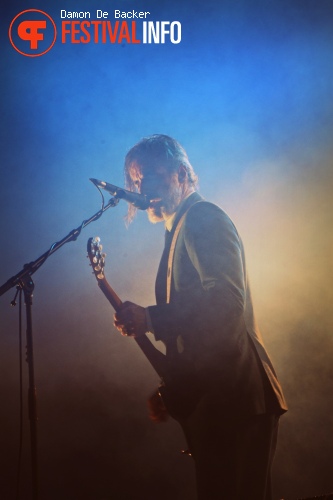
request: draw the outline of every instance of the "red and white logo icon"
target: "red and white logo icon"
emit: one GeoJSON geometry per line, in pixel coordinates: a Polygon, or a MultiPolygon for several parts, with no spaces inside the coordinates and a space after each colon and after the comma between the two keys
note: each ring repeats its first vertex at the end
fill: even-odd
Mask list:
{"type": "Polygon", "coordinates": [[[52,48],[56,40],[57,31],[55,23],[51,17],[43,11],[34,9],[30,9],[20,12],[12,21],[9,28],[9,38],[12,45],[16,51],[23,55],[30,57],[37,57],[45,54],[52,48]]]}

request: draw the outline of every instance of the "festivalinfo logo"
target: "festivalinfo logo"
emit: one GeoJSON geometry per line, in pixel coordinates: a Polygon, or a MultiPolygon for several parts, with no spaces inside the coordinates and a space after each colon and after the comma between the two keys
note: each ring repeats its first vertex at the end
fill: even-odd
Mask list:
{"type": "MultiPolygon", "coordinates": [[[[101,10],[81,12],[72,12],[60,10],[61,27],[59,37],[62,44],[116,44],[122,46],[126,44],[179,44],[182,39],[181,23],[177,21],[150,21],[151,12],[145,11],[135,11],[123,12],[119,10],[115,10],[110,14],[101,10]]],[[[14,17],[9,28],[9,38],[12,45],[17,52],[28,57],[37,57],[46,54],[55,44],[57,37],[57,30],[55,22],[50,15],[43,11],[35,9],[29,9],[21,12],[14,17]]]]}

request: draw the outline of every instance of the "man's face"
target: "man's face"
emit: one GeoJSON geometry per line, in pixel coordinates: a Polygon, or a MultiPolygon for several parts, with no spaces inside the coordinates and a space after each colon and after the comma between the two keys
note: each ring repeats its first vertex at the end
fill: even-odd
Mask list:
{"type": "Polygon", "coordinates": [[[135,163],[130,168],[130,175],[140,194],[146,195],[151,202],[147,210],[148,217],[151,223],[156,223],[165,220],[175,212],[182,199],[183,192],[181,183],[179,183],[178,172],[171,173],[163,166],[145,172],[144,168],[135,163]]]}

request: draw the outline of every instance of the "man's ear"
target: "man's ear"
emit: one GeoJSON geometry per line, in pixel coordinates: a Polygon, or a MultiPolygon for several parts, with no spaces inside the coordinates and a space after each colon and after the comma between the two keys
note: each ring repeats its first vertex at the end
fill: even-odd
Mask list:
{"type": "Polygon", "coordinates": [[[186,179],[187,175],[186,167],[185,166],[181,164],[178,170],[178,179],[179,183],[184,183],[186,179]]]}

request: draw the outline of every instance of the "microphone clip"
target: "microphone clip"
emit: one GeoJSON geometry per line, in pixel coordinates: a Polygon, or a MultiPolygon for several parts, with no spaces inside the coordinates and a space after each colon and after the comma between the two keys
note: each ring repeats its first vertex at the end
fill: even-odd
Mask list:
{"type": "Polygon", "coordinates": [[[119,201],[119,199],[123,199],[134,206],[136,208],[141,210],[145,210],[149,207],[150,203],[146,195],[141,194],[126,190],[122,188],[100,180],[92,178],[88,179],[99,189],[103,189],[107,191],[119,201]]]}

